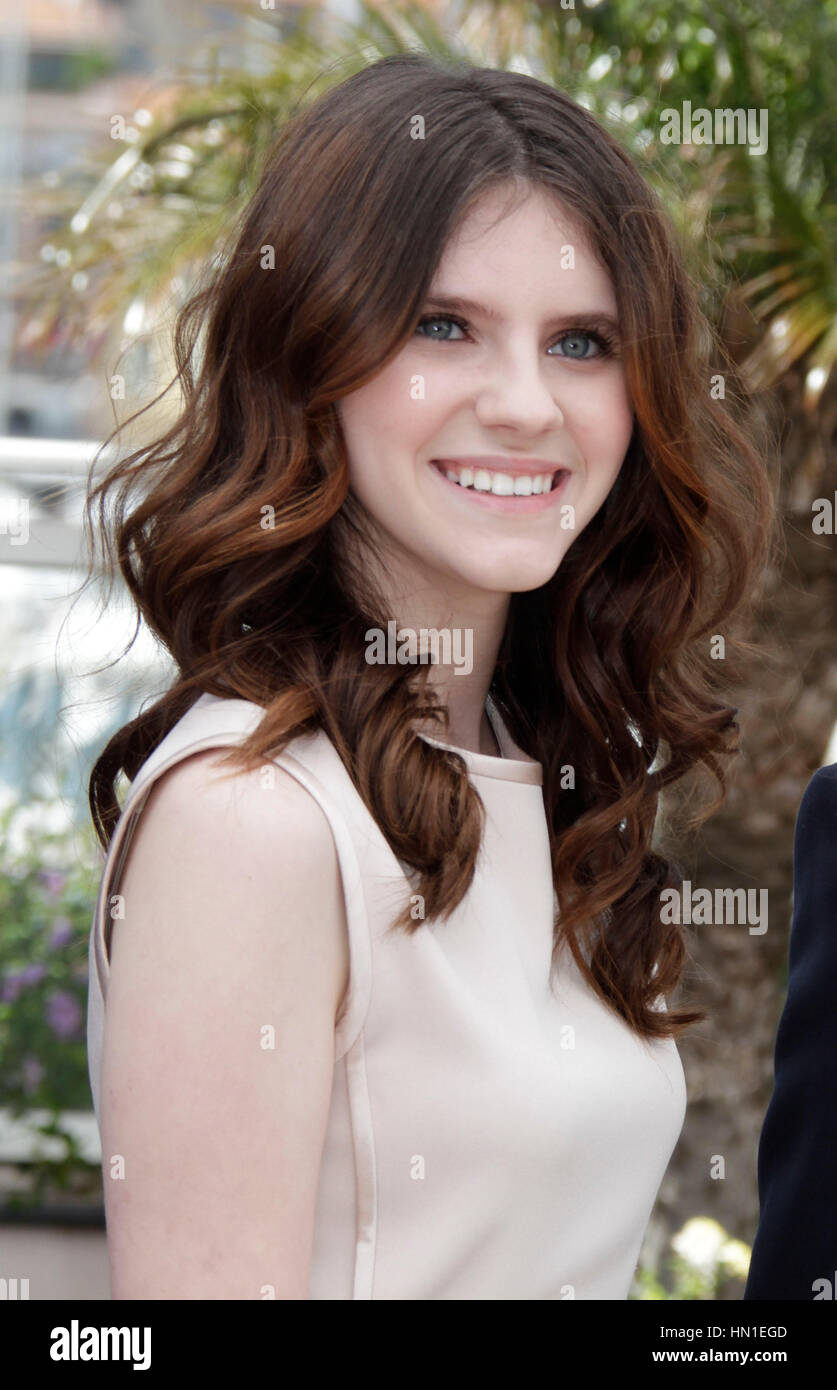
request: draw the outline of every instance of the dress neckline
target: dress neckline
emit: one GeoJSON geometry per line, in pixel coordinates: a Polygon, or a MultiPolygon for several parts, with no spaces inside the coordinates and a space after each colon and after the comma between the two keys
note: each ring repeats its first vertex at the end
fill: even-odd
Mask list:
{"type": "Polygon", "coordinates": [[[543,768],[540,762],[527,758],[523,750],[515,744],[490,693],[486,699],[485,710],[502,752],[502,757],[474,752],[442,741],[424,733],[419,734],[424,740],[440,748],[447,748],[461,756],[473,776],[543,786],[543,768]]]}

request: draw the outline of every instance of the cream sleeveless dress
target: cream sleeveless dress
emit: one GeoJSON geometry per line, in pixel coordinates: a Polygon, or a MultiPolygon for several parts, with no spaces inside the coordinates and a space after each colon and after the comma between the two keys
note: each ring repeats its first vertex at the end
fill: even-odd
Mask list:
{"type": "MultiPolygon", "coordinates": [[[[643,1041],[585,985],[567,949],[550,979],[554,907],[541,767],[515,745],[490,696],[486,708],[504,757],[459,750],[486,808],[486,827],[474,882],[457,910],[444,923],[427,923],[412,935],[386,929],[414,890],[323,730],[297,737],[274,761],[306,788],[329,819],[341,871],[350,950],[350,986],[335,1025],[333,1087],[317,1196],[310,1291],[313,1300],[529,1300],[626,1299],[651,1209],[684,1120],[686,1097],[682,1066],[675,1043],[643,1041]]],[[[110,908],[137,818],[155,779],[189,753],[242,741],[264,713],[255,703],[203,694],[143,764],[133,782],[107,855],[90,937],[87,1042],[91,1087],[97,1116],[108,967],[110,908]]]]}

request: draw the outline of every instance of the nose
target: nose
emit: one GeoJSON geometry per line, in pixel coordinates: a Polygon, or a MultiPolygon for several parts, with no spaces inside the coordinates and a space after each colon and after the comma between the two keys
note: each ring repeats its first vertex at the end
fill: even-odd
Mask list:
{"type": "Polygon", "coordinates": [[[565,420],[557,397],[557,383],[549,378],[549,362],[540,362],[537,352],[521,348],[518,352],[505,354],[485,376],[477,393],[475,411],[480,423],[489,428],[507,428],[531,436],[562,425],[565,420]]]}

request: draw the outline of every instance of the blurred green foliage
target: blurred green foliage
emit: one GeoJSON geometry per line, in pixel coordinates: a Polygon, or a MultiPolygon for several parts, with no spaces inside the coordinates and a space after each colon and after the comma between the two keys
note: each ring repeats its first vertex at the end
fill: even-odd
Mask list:
{"type": "Polygon", "coordinates": [[[629,1295],[630,1300],[702,1301],[740,1300],[743,1296],[751,1255],[750,1248],[740,1241],[731,1237],[716,1220],[706,1217],[690,1218],[672,1238],[657,1267],[639,1264],[629,1295]]]}
{"type": "MultiPolygon", "coordinates": [[[[0,1104],[11,1118],[25,1117],[32,1110],[47,1111],[47,1118],[32,1131],[60,1141],[64,1156],[35,1158],[20,1167],[30,1186],[27,1192],[8,1199],[13,1206],[40,1202],[47,1194],[95,1191],[99,1185],[99,1172],[83,1161],[74,1135],[61,1123],[61,1111],[91,1109],[85,1037],[88,938],[102,864],[92,831],[59,834],[31,826],[20,831],[20,807],[9,806],[0,814],[0,1104]]],[[[43,802],[44,821],[48,821],[50,806],[43,802]]],[[[30,803],[26,811],[38,813],[39,805],[30,803]]]]}
{"type": "Polygon", "coordinates": [[[62,172],[60,185],[30,189],[33,213],[42,200],[55,228],[24,294],[31,305],[24,331],[28,344],[78,338],[97,352],[130,303],[145,305],[150,322],[182,301],[193,281],[223,250],[225,239],[252,192],[278,127],[291,111],[378,57],[408,49],[460,56],[480,65],[518,68],[561,88],[592,111],[633,156],[668,208],[711,317],[720,323],[733,291],[738,311],[734,333],[747,329],[742,368],[752,390],[770,386],[802,359],[809,373],[804,408],[814,411],[837,352],[837,0],[757,0],[658,0],[650,7],[633,0],[601,0],[597,5],[476,0],[430,11],[419,3],[361,1],[357,23],[342,21],[313,4],[294,12],[292,26],[278,5],[275,12],[231,11],[222,37],[210,28],[183,70],[167,74],[166,95],[150,110],[123,113],[91,147],[84,166],[62,172]],[[768,111],[767,151],[753,157],[745,143],[668,145],[661,140],[665,110],[691,108],[768,111]]]}

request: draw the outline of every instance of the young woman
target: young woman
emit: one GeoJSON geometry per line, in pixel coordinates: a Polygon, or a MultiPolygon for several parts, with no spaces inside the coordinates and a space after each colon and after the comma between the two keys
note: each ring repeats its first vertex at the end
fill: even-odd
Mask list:
{"type": "Polygon", "coordinates": [[[91,495],[141,614],[178,664],[174,686],[111,740],[91,774],[91,808],[108,856],[90,942],[89,1068],[102,1139],[113,1294],[116,1298],[305,1299],[625,1299],[654,1200],[683,1122],[686,1090],[674,1036],[700,1013],[665,1009],[686,960],[680,927],[660,921],[659,896],[680,874],[651,844],[660,790],[702,764],[723,783],[737,713],[715,689],[728,664],[712,658],[765,564],[772,511],[762,458],[710,381],[709,334],[664,213],[629,158],[581,106],[532,77],[411,54],[374,62],[286,122],[221,268],[184,311],[176,338],[184,408],[170,432],[120,465],[91,495]],[[122,770],[133,782],[121,813],[115,787],[122,770]]]}

